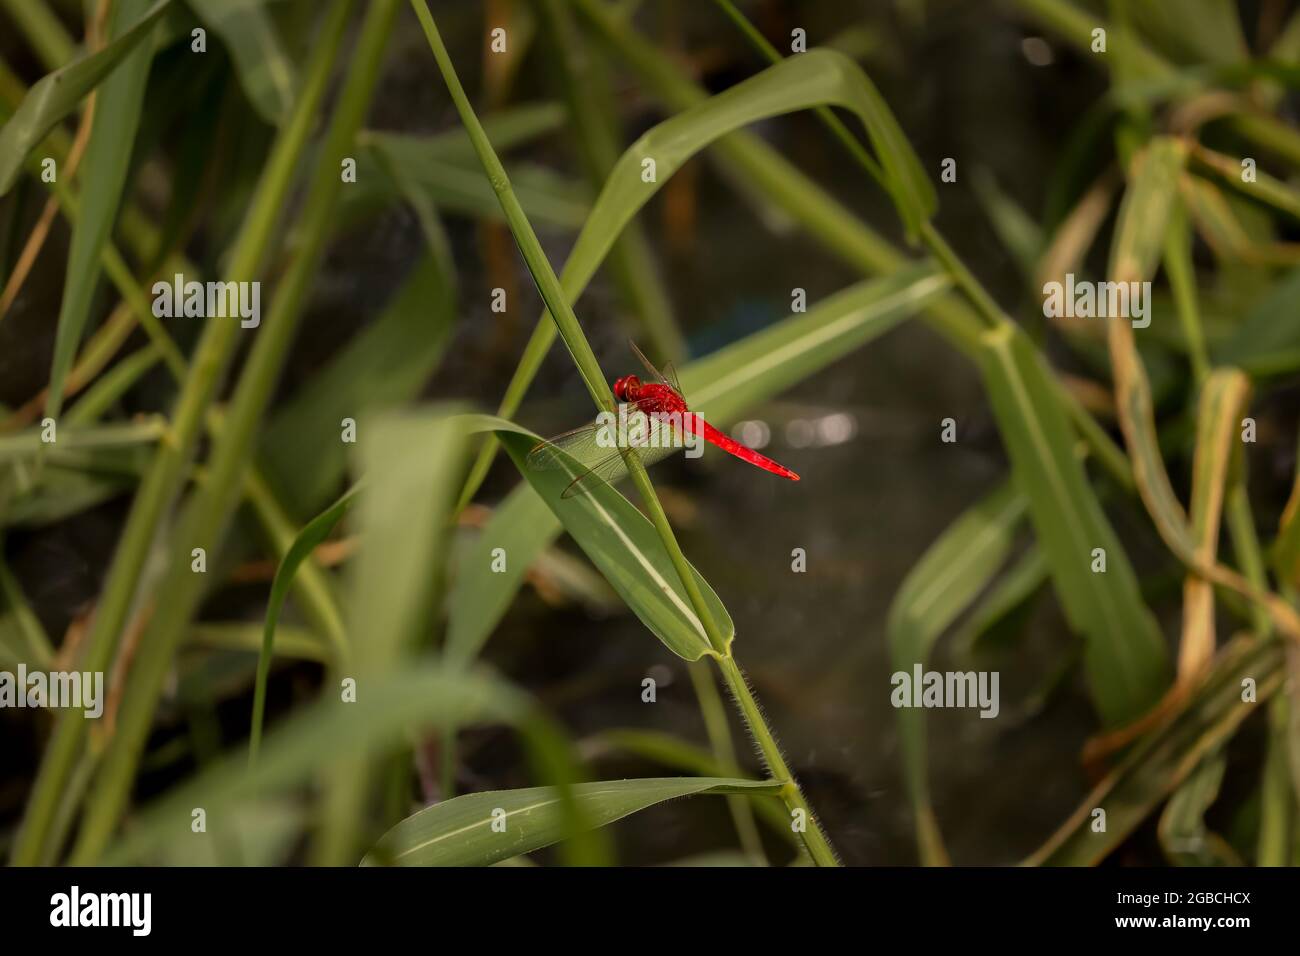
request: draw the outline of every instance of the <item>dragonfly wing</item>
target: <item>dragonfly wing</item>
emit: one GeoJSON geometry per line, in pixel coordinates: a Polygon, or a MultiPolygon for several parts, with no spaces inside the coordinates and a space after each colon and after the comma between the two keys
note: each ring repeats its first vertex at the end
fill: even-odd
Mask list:
{"type": "Polygon", "coordinates": [[[601,447],[598,440],[599,424],[592,423],[561,434],[540,442],[531,449],[526,459],[527,466],[534,470],[572,469],[574,462],[585,467],[605,457],[611,449],[601,447]]]}
{"type": "Polygon", "coordinates": [[[612,482],[626,474],[626,464],[617,442],[626,441],[628,447],[647,467],[669,455],[682,446],[680,427],[676,427],[648,410],[653,403],[649,400],[632,406],[633,416],[629,417],[629,434],[620,437],[610,425],[592,423],[539,443],[531,449],[526,458],[527,467],[534,470],[563,470],[574,478],[561,497],[571,497],[600,484],[612,482]]]}
{"type": "Polygon", "coordinates": [[[629,339],[629,346],[653,380],[671,387],[680,397],[684,396],[675,368],[671,362],[667,363],[662,370],[656,368],[634,343],[629,339]]]}
{"type": "Polygon", "coordinates": [[[675,370],[670,362],[661,370],[651,363],[635,343],[629,340],[629,346],[647,372],[650,378],[659,383],[668,385],[681,395],[681,390],[675,370]]]}
{"type": "MultiPolygon", "coordinates": [[[[562,493],[561,498],[568,498],[587,493],[604,484],[612,484],[627,475],[627,464],[621,452],[616,451],[600,462],[580,474],[576,474],[573,480],[562,493]]],[[[676,449],[669,447],[642,447],[633,450],[646,468],[671,454],[676,449]]]]}
{"type": "Polygon", "coordinates": [[[666,384],[666,381],[656,366],[652,364],[635,343],[635,342],[629,339],[628,344],[633,353],[638,359],[645,369],[651,379],[666,384]]]}
{"type": "Polygon", "coordinates": [[[576,473],[572,480],[562,493],[561,497],[565,499],[590,492],[602,485],[614,482],[626,473],[626,464],[620,451],[616,451],[587,470],[575,469],[576,473]]]}
{"type": "Polygon", "coordinates": [[[663,376],[680,397],[685,398],[674,364],[669,361],[664,367],[662,371],[663,376]]]}

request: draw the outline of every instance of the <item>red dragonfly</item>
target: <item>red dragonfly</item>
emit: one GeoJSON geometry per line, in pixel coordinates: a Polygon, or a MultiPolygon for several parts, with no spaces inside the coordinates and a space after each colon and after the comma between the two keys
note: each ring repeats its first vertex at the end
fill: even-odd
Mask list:
{"type": "MultiPolygon", "coordinates": [[[[647,467],[687,445],[686,432],[768,472],[797,482],[800,478],[796,473],[716,429],[699,415],[690,412],[671,363],[660,373],[632,342],[628,344],[646,369],[650,380],[644,381],[634,374],[617,379],[612,389],[616,399],[627,406],[630,413],[644,415],[646,428],[632,430],[625,443],[647,467]]],[[[527,465],[536,470],[563,469],[575,476],[560,497],[569,498],[615,480],[627,472],[621,449],[611,439],[610,430],[615,426],[598,421],[538,443],[527,456],[527,465]]]]}

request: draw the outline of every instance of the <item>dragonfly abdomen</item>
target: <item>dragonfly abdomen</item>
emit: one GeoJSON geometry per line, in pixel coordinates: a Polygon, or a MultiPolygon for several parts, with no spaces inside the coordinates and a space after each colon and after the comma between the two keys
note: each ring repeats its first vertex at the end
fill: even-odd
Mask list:
{"type": "Polygon", "coordinates": [[[703,437],[710,443],[723,450],[768,472],[790,480],[799,480],[799,475],[784,466],[752,449],[722,432],[707,422],[703,422],[703,437]]]}

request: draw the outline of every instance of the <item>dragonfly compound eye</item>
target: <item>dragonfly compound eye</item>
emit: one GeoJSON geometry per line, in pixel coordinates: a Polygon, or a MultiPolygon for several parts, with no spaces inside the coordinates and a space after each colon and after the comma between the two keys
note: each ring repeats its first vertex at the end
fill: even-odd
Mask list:
{"type": "Polygon", "coordinates": [[[633,375],[629,375],[621,378],[616,381],[613,389],[616,399],[622,402],[631,401],[633,396],[633,392],[639,381],[637,377],[633,375]]]}

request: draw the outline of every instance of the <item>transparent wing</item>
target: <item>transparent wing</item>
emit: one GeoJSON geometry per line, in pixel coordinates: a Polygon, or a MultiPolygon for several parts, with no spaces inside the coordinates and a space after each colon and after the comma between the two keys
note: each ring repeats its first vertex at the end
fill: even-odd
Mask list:
{"type": "Polygon", "coordinates": [[[675,369],[671,363],[667,364],[662,371],[655,367],[636,345],[634,341],[629,340],[629,346],[653,380],[662,384],[666,384],[673,388],[680,396],[684,397],[675,369]]]}
{"type": "MultiPolygon", "coordinates": [[[[573,479],[560,497],[567,498],[587,492],[600,485],[614,482],[626,474],[627,468],[617,440],[619,436],[609,426],[593,423],[554,437],[535,446],[526,457],[527,466],[535,470],[565,470],[573,479]]],[[[624,445],[639,457],[647,468],[681,448],[680,435],[673,435],[674,428],[647,415],[644,429],[631,429],[624,445]]]]}
{"type": "Polygon", "coordinates": [[[674,364],[669,361],[663,368],[662,373],[670,385],[677,393],[680,397],[685,398],[674,364]]]}
{"type": "MultiPolygon", "coordinates": [[[[600,463],[576,475],[560,496],[566,499],[579,495],[588,493],[602,485],[611,484],[627,475],[627,464],[621,452],[615,451],[600,463]]],[[[670,448],[647,448],[635,449],[644,467],[648,467],[671,454],[676,449],[670,448]]]]}
{"type": "Polygon", "coordinates": [[[610,449],[600,447],[597,438],[600,426],[593,423],[561,434],[539,443],[531,449],[526,459],[527,466],[534,470],[548,470],[569,468],[575,463],[589,467],[609,454],[610,449]]]}

